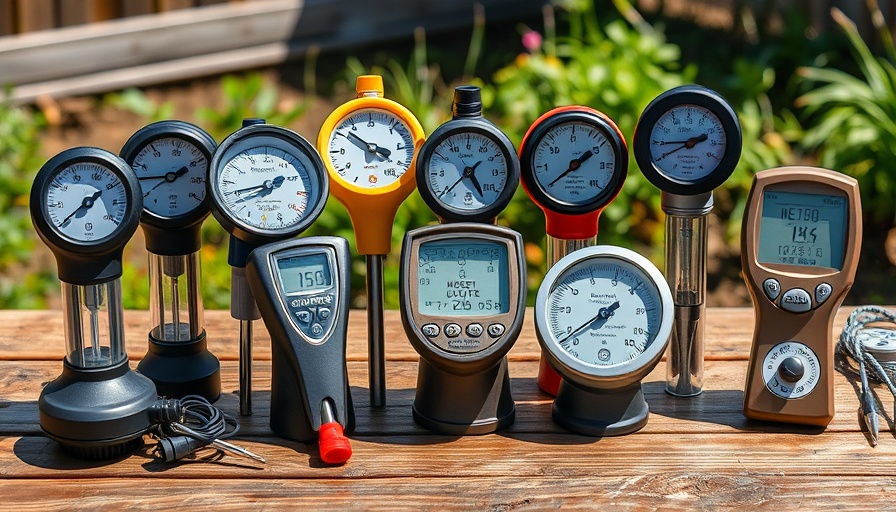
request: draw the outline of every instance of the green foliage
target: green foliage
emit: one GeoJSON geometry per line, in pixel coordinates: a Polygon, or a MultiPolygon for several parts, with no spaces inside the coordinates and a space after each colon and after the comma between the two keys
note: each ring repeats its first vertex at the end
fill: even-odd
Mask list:
{"type": "Polygon", "coordinates": [[[890,33],[886,29],[879,31],[887,53],[880,57],[874,56],[859,34],[853,22],[839,11],[834,9],[833,17],[847,37],[860,73],[858,77],[837,69],[808,67],[799,70],[800,78],[816,87],[798,98],[797,103],[814,121],[813,126],[806,131],[803,143],[807,149],[818,149],[821,166],[841,171],[859,179],[865,216],[885,227],[891,226],[896,215],[896,168],[891,164],[896,158],[896,53],[890,33]]]}
{"type": "Polygon", "coordinates": [[[36,238],[32,229],[28,207],[28,197],[33,177],[43,162],[40,153],[40,134],[44,125],[43,119],[24,108],[12,105],[0,98],[0,192],[0,270],[4,277],[0,278],[0,308],[29,308],[45,306],[43,298],[54,285],[49,273],[30,268],[36,238]],[[22,273],[26,270],[36,270],[23,278],[22,273]]]}
{"type": "Polygon", "coordinates": [[[284,109],[280,101],[279,89],[274,85],[266,82],[263,75],[259,73],[250,73],[244,76],[227,75],[220,79],[224,101],[223,107],[217,108],[200,107],[196,111],[196,117],[200,120],[200,124],[217,140],[221,140],[231,133],[240,128],[243,120],[247,118],[264,118],[267,123],[282,126],[287,126],[306,113],[309,105],[307,100],[284,109]]]}
{"type": "Polygon", "coordinates": [[[104,99],[104,103],[109,106],[122,109],[143,117],[147,119],[147,123],[168,119],[173,116],[175,107],[171,101],[160,104],[150,98],[142,91],[136,88],[128,88],[121,92],[107,95],[104,99]]]}

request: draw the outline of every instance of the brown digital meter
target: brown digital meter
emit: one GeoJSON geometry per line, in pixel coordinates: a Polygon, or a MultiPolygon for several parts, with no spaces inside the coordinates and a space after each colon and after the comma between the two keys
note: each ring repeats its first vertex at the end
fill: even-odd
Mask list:
{"type": "Polygon", "coordinates": [[[789,423],[826,426],[834,416],[832,323],[836,311],[853,283],[860,251],[862,232],[860,195],[857,181],[833,170],[796,166],[761,171],[755,175],[743,218],[742,241],[742,258],[745,280],[754,305],[755,323],[744,397],[744,413],[748,418],[789,423]]]}

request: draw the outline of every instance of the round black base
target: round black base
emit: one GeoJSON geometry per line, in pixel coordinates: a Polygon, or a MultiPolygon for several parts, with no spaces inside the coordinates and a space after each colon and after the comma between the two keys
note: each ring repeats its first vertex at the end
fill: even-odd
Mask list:
{"type": "Polygon", "coordinates": [[[206,334],[204,330],[196,339],[183,342],[168,342],[159,340],[150,335],[148,351],[137,367],[137,371],[154,381],[159,395],[172,398],[181,398],[187,395],[199,395],[212,402],[217,401],[221,394],[220,364],[217,358],[207,350],[206,334]]]}
{"type": "Polygon", "coordinates": [[[97,460],[116,458],[132,452],[142,446],[142,436],[150,427],[148,411],[158,397],[155,386],[148,378],[131,371],[126,360],[113,367],[94,370],[76,368],[65,362],[62,375],[50,383],[42,390],[38,403],[40,425],[48,437],[60,443],[67,453],[79,458],[97,460]]]}
{"type": "Polygon", "coordinates": [[[447,373],[427,363],[424,359],[420,360],[415,400],[413,406],[413,418],[418,425],[435,432],[452,435],[478,435],[491,433],[509,426],[515,421],[515,406],[512,398],[506,356],[498,364],[484,371],[468,375],[456,375],[447,373]]]}
{"type": "Polygon", "coordinates": [[[600,390],[583,388],[563,378],[552,408],[552,417],[555,423],[571,431],[579,434],[598,437],[624,435],[638,431],[647,423],[649,412],[647,403],[644,399],[640,383],[618,390],[600,390]]]}

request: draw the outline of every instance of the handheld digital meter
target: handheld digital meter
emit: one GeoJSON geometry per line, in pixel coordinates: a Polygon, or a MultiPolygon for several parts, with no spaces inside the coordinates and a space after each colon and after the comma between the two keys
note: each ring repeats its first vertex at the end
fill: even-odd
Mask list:
{"type": "Polygon", "coordinates": [[[366,255],[369,385],[372,407],[385,407],[386,395],[383,312],[383,258],[392,250],[392,225],[399,206],[415,188],[416,151],[426,135],[418,120],[406,107],[384,97],[383,77],[376,75],[361,75],[356,80],[357,97],[339,106],[326,119],[318,135],[317,146],[324,159],[333,195],[346,207],[353,225],[358,253],[366,255]]]}
{"type": "Polygon", "coordinates": [[[598,436],[627,434],[643,428],[648,419],[648,407],[642,392],[641,381],[658,363],[666,347],[672,327],[673,302],[670,290],[661,273],[650,261],[628,249],[599,245],[577,250],[564,257],[548,271],[537,294],[535,310],[536,335],[550,364],[563,377],[551,411],[554,421],[565,428],[581,434],[598,436]]]}
{"type": "Polygon", "coordinates": [[[231,298],[231,316],[240,321],[240,413],[246,415],[251,414],[252,321],[260,316],[246,281],[245,267],[248,256],[252,249],[268,243],[292,238],[305,230],[321,213],[326,203],[329,187],[323,163],[315,148],[300,135],[288,129],[266,124],[260,119],[245,119],[241,128],[226,138],[215,152],[210,166],[207,190],[212,200],[212,214],[231,236],[228,257],[232,269],[231,298]]]}
{"type": "Polygon", "coordinates": [[[834,416],[832,323],[837,310],[853,282],[858,262],[862,238],[861,207],[858,184],[854,179],[834,171],[807,167],[784,167],[759,172],[755,175],[744,215],[742,234],[742,258],[745,280],[753,302],[755,317],[753,340],[744,396],[744,413],[748,418],[791,423],[826,426],[834,416]]]}
{"type": "MultiPolygon", "coordinates": [[[[532,124],[524,137],[520,147],[521,174],[523,187],[534,203],[545,213],[547,244],[547,264],[549,268],[570,252],[583,247],[595,245],[600,215],[604,209],[619,193],[624,183],[628,168],[628,153],[624,138],[615,123],[605,115],[591,108],[580,106],[562,106],[545,113],[532,124]]],[[[539,365],[538,387],[546,392],[555,396],[559,386],[560,378],[543,357],[539,365]]]]}
{"type": "Polygon", "coordinates": [[[320,236],[269,244],[254,250],[250,255],[247,266],[247,277],[261,315],[272,339],[272,367],[270,427],[278,436],[303,442],[319,439],[321,458],[328,463],[343,463],[351,456],[351,447],[342,432],[350,432],[354,426],[354,416],[346,369],[346,340],[350,291],[349,273],[350,257],[347,241],[338,237],[320,236]]]}
{"type": "Polygon", "coordinates": [[[706,288],[707,234],[707,217],[713,206],[713,190],[726,181],[738,163],[742,146],[741,128],[735,111],[719,93],[698,85],[684,85],[664,92],[648,104],[637,123],[633,139],[634,156],[643,175],[661,191],[661,206],[666,215],[665,228],[665,274],[675,300],[675,316],[666,374],[666,392],[675,396],[687,397],[699,395],[703,389],[704,320],[706,288]]]}
{"type": "Polygon", "coordinates": [[[400,272],[401,316],[406,334],[420,357],[413,416],[417,424],[434,431],[455,435],[490,433],[512,424],[515,417],[515,406],[511,394],[506,355],[520,333],[526,305],[526,270],[521,235],[507,228],[477,223],[456,223],[423,227],[407,232],[403,243],[400,272]]]}

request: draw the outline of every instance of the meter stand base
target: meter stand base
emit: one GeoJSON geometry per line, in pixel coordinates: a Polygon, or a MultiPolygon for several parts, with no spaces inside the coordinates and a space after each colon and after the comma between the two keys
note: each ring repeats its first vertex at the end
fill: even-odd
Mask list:
{"type": "Polygon", "coordinates": [[[573,432],[584,435],[598,437],[624,435],[638,431],[647,423],[649,414],[648,406],[644,398],[640,382],[630,387],[614,390],[600,390],[583,388],[567,380],[563,380],[552,408],[552,418],[555,423],[573,432]]]}
{"type": "Polygon", "coordinates": [[[170,342],[159,340],[149,334],[149,344],[147,353],[137,366],[137,371],[153,381],[160,396],[180,398],[186,395],[199,395],[212,402],[217,401],[221,394],[220,364],[217,358],[207,350],[206,332],[204,330],[197,338],[183,342],[170,342]]]}
{"type": "Polygon", "coordinates": [[[100,369],[82,369],[64,363],[62,375],[43,388],[38,401],[40,426],[47,436],[61,444],[65,451],[77,458],[93,460],[113,459],[133,452],[143,444],[142,436],[151,426],[149,410],[157,399],[156,389],[152,381],[146,377],[130,370],[126,359],[117,365],[100,369]]]}
{"type": "Polygon", "coordinates": [[[512,397],[506,357],[503,357],[497,364],[483,371],[465,375],[459,375],[445,372],[428,363],[425,359],[420,358],[415,400],[413,406],[413,418],[417,424],[434,432],[452,435],[478,435],[491,433],[509,426],[515,421],[515,405],[512,397]]]}
{"type": "Polygon", "coordinates": [[[553,396],[557,395],[562,378],[550,364],[542,353],[539,364],[539,368],[537,380],[537,385],[543,392],[553,396]]]}

